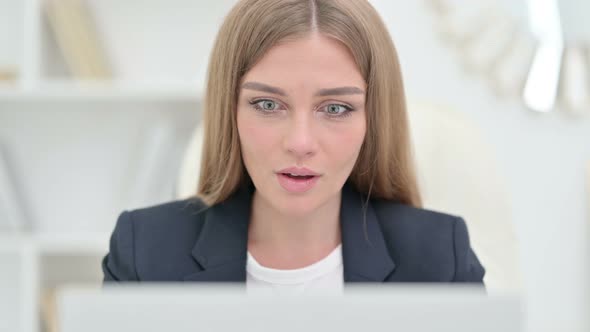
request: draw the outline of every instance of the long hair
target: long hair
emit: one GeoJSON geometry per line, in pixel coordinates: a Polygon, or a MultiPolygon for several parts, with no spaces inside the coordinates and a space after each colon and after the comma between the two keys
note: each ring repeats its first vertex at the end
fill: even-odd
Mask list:
{"type": "Polygon", "coordinates": [[[350,50],[367,85],[366,100],[366,135],[357,160],[348,179],[358,191],[370,197],[396,201],[417,207],[422,205],[415,172],[402,77],[396,50],[385,25],[376,11],[366,0],[240,0],[226,17],[217,36],[210,58],[204,105],[204,144],[197,196],[207,204],[212,205],[223,201],[250,179],[242,161],[236,116],[237,99],[242,78],[261,58],[268,50],[278,43],[303,37],[314,31],[342,42],[350,50]]]}

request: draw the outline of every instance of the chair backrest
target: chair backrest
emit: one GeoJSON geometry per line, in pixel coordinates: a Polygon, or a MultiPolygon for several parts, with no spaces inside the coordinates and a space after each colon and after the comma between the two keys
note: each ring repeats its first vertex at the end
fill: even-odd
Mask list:
{"type": "MultiPolygon", "coordinates": [[[[483,139],[481,131],[463,115],[448,108],[416,103],[409,106],[410,124],[417,166],[417,171],[425,208],[462,216],[466,221],[470,234],[472,246],[486,270],[485,281],[488,291],[519,291],[521,286],[520,267],[518,263],[519,251],[512,221],[510,202],[505,183],[493,150],[483,139]]],[[[198,125],[185,154],[177,185],[177,198],[185,198],[194,195],[198,181],[203,135],[202,126],[198,125]]]]}
{"type": "Polygon", "coordinates": [[[521,289],[521,268],[519,264],[520,252],[513,222],[508,189],[494,150],[484,139],[483,134],[476,124],[463,114],[446,107],[423,103],[411,103],[408,107],[418,173],[418,179],[425,208],[441,211],[461,216],[465,219],[469,230],[472,246],[486,270],[485,282],[489,291],[517,291],[521,289]]]}

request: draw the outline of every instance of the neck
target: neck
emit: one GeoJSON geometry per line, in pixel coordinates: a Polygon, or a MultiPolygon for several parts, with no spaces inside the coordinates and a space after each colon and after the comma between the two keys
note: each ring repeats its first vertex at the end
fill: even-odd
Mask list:
{"type": "Polygon", "coordinates": [[[267,200],[260,196],[258,192],[254,192],[248,238],[248,249],[260,264],[269,267],[287,269],[299,268],[316,262],[328,255],[341,241],[339,216],[341,200],[340,194],[309,214],[296,216],[288,215],[272,207],[267,200]]]}

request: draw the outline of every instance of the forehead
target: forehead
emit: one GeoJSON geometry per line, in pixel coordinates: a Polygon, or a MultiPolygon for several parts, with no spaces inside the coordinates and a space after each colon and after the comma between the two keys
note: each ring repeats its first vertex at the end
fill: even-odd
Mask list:
{"type": "Polygon", "coordinates": [[[328,85],[341,85],[345,83],[364,88],[364,80],[352,54],[344,44],[332,38],[319,34],[314,34],[305,37],[280,43],[272,47],[251,70],[246,73],[244,80],[255,80],[282,86],[299,85],[304,81],[308,85],[318,85],[318,88],[324,88],[328,85]]]}

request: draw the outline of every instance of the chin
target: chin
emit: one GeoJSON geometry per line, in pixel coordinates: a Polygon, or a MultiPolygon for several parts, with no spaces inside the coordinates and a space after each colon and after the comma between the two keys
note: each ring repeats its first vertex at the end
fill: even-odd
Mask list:
{"type": "Polygon", "coordinates": [[[319,208],[321,204],[320,200],[314,195],[309,194],[299,195],[292,195],[285,193],[281,196],[280,201],[276,202],[276,208],[286,215],[293,216],[300,216],[302,217],[310,214],[319,208]]]}

